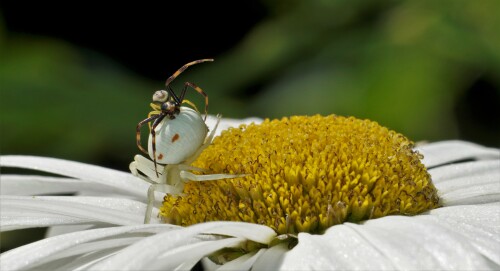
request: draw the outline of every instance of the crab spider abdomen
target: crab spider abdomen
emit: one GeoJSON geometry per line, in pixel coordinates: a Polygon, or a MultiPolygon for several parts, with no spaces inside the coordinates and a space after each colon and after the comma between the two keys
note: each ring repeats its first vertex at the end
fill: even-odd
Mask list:
{"type": "MultiPolygon", "coordinates": [[[[180,107],[180,113],[176,115],[174,119],[164,118],[160,124],[155,128],[156,137],[155,141],[156,149],[156,161],[161,164],[180,164],[193,155],[204,142],[205,139],[208,132],[208,128],[199,112],[187,107],[180,107]]],[[[151,133],[148,140],[148,151],[149,155],[153,160],[152,139],[151,133]]]]}

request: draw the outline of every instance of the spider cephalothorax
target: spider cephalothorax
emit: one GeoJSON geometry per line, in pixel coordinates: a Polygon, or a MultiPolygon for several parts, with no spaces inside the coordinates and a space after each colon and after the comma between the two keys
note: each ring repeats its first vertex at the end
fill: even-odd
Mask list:
{"type": "Polygon", "coordinates": [[[169,96],[167,91],[163,90],[159,90],[154,93],[153,98],[153,102],[157,102],[161,103],[160,109],[160,113],[165,114],[171,119],[175,119],[175,116],[180,113],[180,104],[173,100],[171,102],[168,98],[173,96],[169,96]]]}

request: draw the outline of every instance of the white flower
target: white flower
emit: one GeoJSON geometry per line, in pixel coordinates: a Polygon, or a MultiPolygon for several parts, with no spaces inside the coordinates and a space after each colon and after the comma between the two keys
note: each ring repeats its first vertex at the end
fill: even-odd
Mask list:
{"type": "MultiPolygon", "coordinates": [[[[337,270],[392,270],[413,269],[467,270],[500,269],[500,150],[461,141],[446,141],[421,146],[417,149],[425,156],[424,160],[445,206],[416,216],[390,216],[369,220],[359,224],[347,223],[331,227],[322,235],[298,234],[298,244],[290,250],[285,242],[268,247],[277,234],[267,226],[238,222],[213,222],[184,227],[158,223],[142,225],[146,205],[148,184],[130,174],[87,164],[51,158],[24,156],[1,156],[0,166],[31,169],[53,173],[65,177],[56,177],[2,174],[1,179],[1,231],[35,227],[51,227],[47,238],[0,254],[0,270],[158,270],[189,269],[206,256],[224,248],[235,248],[246,246],[249,240],[263,245],[261,249],[246,254],[221,266],[211,265],[220,270],[337,270]],[[46,196],[59,193],[78,193],[74,196],[46,196]]],[[[237,124],[222,121],[226,128],[237,124]]],[[[157,199],[160,203],[163,195],[157,193],[157,199]]],[[[154,209],[154,218],[159,210],[154,209]]]]}

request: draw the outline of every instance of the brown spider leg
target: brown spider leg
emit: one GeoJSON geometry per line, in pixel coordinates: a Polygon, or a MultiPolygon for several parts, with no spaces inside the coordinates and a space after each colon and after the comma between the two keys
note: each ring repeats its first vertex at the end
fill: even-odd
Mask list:
{"type": "Polygon", "coordinates": [[[208,95],[199,87],[195,84],[190,82],[185,82],[184,87],[179,97],[180,101],[183,101],[188,86],[192,88],[205,97],[205,114],[204,121],[206,120],[208,112],[208,95]]]}
{"type": "Polygon", "coordinates": [[[199,60],[196,60],[188,63],[183,66],[179,69],[171,76],[167,79],[165,85],[167,86],[178,76],[185,70],[190,66],[204,62],[210,61],[214,61],[214,59],[203,59],[199,60]]]}
{"type": "Polygon", "coordinates": [[[169,98],[169,99],[173,99],[176,104],[179,105],[182,103],[182,99],[181,101],[178,96],[175,93],[173,89],[169,86],[167,86],[166,91],[168,92],[169,98]]]}
{"type": "Polygon", "coordinates": [[[158,114],[147,118],[140,122],[138,124],[136,128],[136,142],[138,147],[143,153],[148,154],[148,151],[142,147],[141,142],[141,130],[142,126],[146,123],[148,123],[160,117],[161,115],[162,114],[158,114]]]}
{"type": "Polygon", "coordinates": [[[151,130],[152,142],[153,159],[154,163],[156,176],[159,177],[158,171],[157,170],[156,151],[156,134],[155,130],[157,126],[161,123],[161,121],[165,118],[166,114],[161,114],[156,116],[159,116],[154,122],[151,130]]]}

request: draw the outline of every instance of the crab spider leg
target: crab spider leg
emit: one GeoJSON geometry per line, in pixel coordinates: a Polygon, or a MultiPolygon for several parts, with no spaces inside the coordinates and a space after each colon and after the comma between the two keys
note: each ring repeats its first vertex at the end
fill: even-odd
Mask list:
{"type": "Polygon", "coordinates": [[[180,172],[181,180],[186,181],[188,180],[193,181],[207,181],[225,179],[243,177],[247,176],[247,174],[217,174],[201,175],[197,175],[187,171],[182,171],[180,172]]]}
{"type": "Polygon", "coordinates": [[[137,127],[136,128],[136,142],[138,147],[143,153],[148,154],[148,151],[142,147],[141,142],[141,129],[143,125],[161,117],[163,115],[159,114],[158,115],[154,115],[149,117],[138,123],[137,127]]]}
{"type": "Polygon", "coordinates": [[[151,217],[155,199],[155,192],[160,192],[165,194],[174,192],[174,190],[171,185],[165,184],[152,184],[148,189],[147,196],[148,194],[148,199],[146,213],[144,221],[144,224],[149,224],[151,217]]]}
{"type": "MultiPolygon", "coordinates": [[[[149,118],[154,115],[158,115],[161,114],[161,111],[158,111],[154,110],[156,111],[152,111],[148,114],[148,118],[149,118]]],[[[151,122],[148,122],[148,127],[150,131],[151,129],[151,122]]]]}
{"type": "Polygon", "coordinates": [[[182,100],[180,100],[178,96],[175,93],[173,89],[169,86],[167,86],[166,91],[168,92],[169,98],[172,98],[174,100],[175,104],[180,105],[182,100]]]}
{"type": "Polygon", "coordinates": [[[157,113],[161,112],[161,106],[157,104],[153,103],[150,103],[150,107],[154,110],[149,113],[154,112],[159,112],[157,113]]]}
{"type": "Polygon", "coordinates": [[[182,103],[184,104],[185,103],[189,105],[193,108],[199,113],[199,111],[196,105],[190,101],[186,99],[184,99],[182,103]]]}
{"type": "Polygon", "coordinates": [[[205,97],[205,112],[204,121],[206,120],[208,112],[208,95],[199,87],[195,84],[190,82],[185,82],[184,86],[179,97],[180,100],[183,101],[188,86],[192,88],[205,97]]]}
{"type": "Polygon", "coordinates": [[[210,61],[214,61],[214,59],[202,59],[200,60],[196,60],[188,63],[184,65],[179,69],[172,75],[167,79],[165,85],[167,86],[178,76],[185,70],[190,66],[204,62],[210,61]]]}
{"type": "Polygon", "coordinates": [[[189,158],[183,163],[188,165],[195,161],[204,149],[206,149],[211,143],[215,135],[215,133],[220,122],[221,116],[219,113],[217,116],[217,120],[216,124],[210,133],[210,135],[206,137],[204,144],[189,158]]]}
{"type": "Polygon", "coordinates": [[[160,114],[162,115],[157,115],[160,116],[154,122],[151,130],[152,142],[152,147],[154,164],[155,168],[156,176],[159,177],[158,171],[157,171],[156,152],[156,134],[155,130],[156,128],[166,116],[165,114],[160,114]]]}
{"type": "Polygon", "coordinates": [[[156,174],[154,167],[154,163],[147,158],[141,155],[134,155],[134,161],[130,164],[129,169],[133,175],[139,177],[147,182],[153,184],[160,183],[164,183],[167,181],[164,177],[164,171],[165,167],[161,165],[157,165],[161,176],[157,179],[156,174]]]}
{"type": "MultiPolygon", "coordinates": [[[[183,66],[167,79],[165,85],[170,97],[172,97],[175,103],[179,105],[181,104],[183,100],[184,94],[181,95],[181,97],[178,97],[170,86],[170,83],[177,77],[185,70],[190,66],[204,62],[211,61],[213,61],[213,59],[202,59],[200,60],[196,60],[188,63],[183,66]]],[[[204,95],[208,103],[207,98],[205,93],[201,94],[204,95]]],[[[183,92],[185,93],[186,89],[185,85],[183,92]]],[[[206,103],[206,107],[207,109],[207,105],[206,103]]]]}

